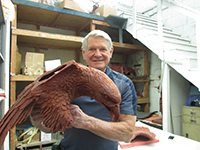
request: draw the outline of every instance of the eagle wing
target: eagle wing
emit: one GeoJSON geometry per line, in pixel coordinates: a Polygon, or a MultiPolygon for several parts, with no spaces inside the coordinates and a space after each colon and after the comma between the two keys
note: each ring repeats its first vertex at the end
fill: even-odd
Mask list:
{"type": "Polygon", "coordinates": [[[22,123],[23,122],[27,119],[31,112],[37,100],[38,99],[34,97],[31,92],[31,89],[34,85],[34,83],[32,83],[27,86],[18,97],[16,101],[4,116],[0,122],[0,147],[1,147],[8,132],[11,129],[18,124],[22,123]]]}
{"type": "Polygon", "coordinates": [[[65,129],[73,126],[73,118],[71,114],[70,107],[70,102],[76,98],[80,96],[91,96],[99,102],[108,109],[108,111],[117,116],[117,121],[120,112],[119,109],[119,104],[121,100],[121,96],[117,87],[111,80],[108,76],[96,69],[89,68],[80,64],[78,64],[73,60],[63,64],[49,72],[45,73],[39,77],[32,83],[25,88],[18,97],[18,99],[4,116],[0,123],[0,148],[9,130],[15,126],[25,121],[30,114],[34,122],[42,122],[50,131],[54,133],[60,131],[64,131],[65,129]],[[101,85],[99,81],[102,77],[105,80],[101,85]],[[98,90],[94,92],[93,89],[97,88],[98,86],[98,90]],[[98,72],[102,74],[98,76],[96,74],[98,72]],[[112,85],[109,84],[112,83],[112,85]]]}
{"type": "Polygon", "coordinates": [[[46,127],[50,129],[50,131],[54,133],[60,131],[64,131],[65,129],[73,126],[73,118],[70,111],[70,103],[75,97],[74,98],[75,92],[75,82],[72,77],[73,75],[78,73],[78,67],[74,61],[71,61],[64,64],[48,73],[43,76],[42,76],[35,81],[36,83],[34,87],[32,88],[32,92],[34,95],[39,97],[39,99],[33,109],[31,116],[32,117],[34,122],[42,122],[45,126],[46,127]]]}
{"type": "MultiPolygon", "coordinates": [[[[66,113],[67,107],[69,107],[70,106],[66,103],[67,101],[67,91],[63,92],[63,96],[59,95],[61,93],[58,89],[58,87],[54,85],[58,85],[58,83],[63,80],[56,76],[55,72],[61,70],[65,67],[67,68],[76,61],[69,61],[53,70],[40,76],[37,80],[30,84],[20,93],[15,102],[12,106],[4,116],[0,122],[0,147],[2,146],[8,131],[18,124],[22,123],[23,122],[28,118],[33,110],[33,114],[37,111],[40,106],[41,108],[40,119],[42,118],[44,120],[44,124],[48,127],[52,129],[53,132],[56,132],[65,127],[66,127],[65,123],[69,126],[72,126],[72,121],[70,113],[66,113]],[[54,75],[57,79],[52,81],[56,83],[49,82],[52,84],[48,90],[44,92],[41,88],[44,88],[44,86],[39,86],[38,81],[41,80],[52,80],[49,78],[53,77],[54,75]],[[69,121],[68,125],[66,122],[61,121],[62,119],[62,118],[69,121]],[[59,124],[54,124],[57,122],[59,124]],[[39,89],[39,91],[37,90],[35,89],[39,89]],[[50,124],[52,123],[53,125],[50,124]]],[[[67,71],[67,69],[65,69],[65,74],[67,71]]],[[[45,85],[49,87],[49,84],[45,85]]]]}
{"type": "Polygon", "coordinates": [[[73,121],[72,116],[70,110],[70,101],[68,100],[68,96],[67,92],[65,95],[64,93],[60,94],[59,92],[55,91],[54,91],[50,93],[51,96],[49,97],[50,99],[43,100],[42,103],[37,103],[34,107],[33,111],[31,112],[31,116],[34,121],[37,122],[42,122],[45,126],[47,128],[53,133],[60,131],[62,131],[62,133],[65,129],[73,126],[73,121]],[[59,93],[59,97],[58,95],[59,93]]]}

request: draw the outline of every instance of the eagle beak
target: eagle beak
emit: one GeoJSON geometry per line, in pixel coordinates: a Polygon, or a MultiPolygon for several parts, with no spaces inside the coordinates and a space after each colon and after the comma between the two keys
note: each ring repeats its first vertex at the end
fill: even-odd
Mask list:
{"type": "Polygon", "coordinates": [[[110,115],[111,120],[113,121],[113,119],[115,123],[118,119],[119,121],[120,113],[119,105],[116,105],[112,107],[109,107],[103,104],[106,108],[108,111],[110,115]]]}

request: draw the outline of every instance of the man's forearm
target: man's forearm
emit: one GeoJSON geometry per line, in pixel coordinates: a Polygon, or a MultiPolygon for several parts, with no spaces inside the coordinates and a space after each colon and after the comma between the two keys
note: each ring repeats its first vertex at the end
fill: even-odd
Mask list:
{"type": "Polygon", "coordinates": [[[97,135],[107,139],[115,141],[119,141],[130,142],[130,141],[132,138],[134,133],[136,116],[128,115],[121,114],[119,122],[111,122],[103,121],[99,119],[92,117],[89,116],[88,120],[87,121],[87,126],[85,126],[85,129],[90,131],[97,135]]]}

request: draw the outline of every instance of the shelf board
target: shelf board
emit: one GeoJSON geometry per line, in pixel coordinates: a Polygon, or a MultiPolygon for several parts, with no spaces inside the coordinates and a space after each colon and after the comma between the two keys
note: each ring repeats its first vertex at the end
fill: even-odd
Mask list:
{"type": "Polygon", "coordinates": [[[150,103],[149,98],[138,98],[137,104],[139,104],[150,103]]]}
{"type": "Polygon", "coordinates": [[[149,78],[146,76],[140,76],[138,77],[129,77],[132,81],[133,82],[149,82],[149,78]]]}
{"type": "Polygon", "coordinates": [[[31,147],[29,148],[33,147],[40,146],[38,147],[47,145],[51,144],[51,145],[57,142],[56,140],[51,140],[49,141],[41,141],[35,142],[37,141],[33,142],[30,142],[32,143],[26,144],[18,143],[16,146],[16,148],[21,148],[19,149],[24,148],[31,147]]]}
{"type": "MultiPolygon", "coordinates": [[[[41,47],[41,48],[45,47],[57,49],[72,49],[72,50],[77,48],[81,49],[81,44],[82,46],[81,40],[84,38],[82,37],[70,35],[64,35],[52,33],[43,32],[39,31],[35,31],[22,29],[12,29],[12,33],[13,35],[17,35],[18,44],[21,45],[35,47],[41,47]]],[[[131,44],[121,43],[113,42],[114,50],[115,53],[127,53],[134,52],[134,50],[144,50],[144,47],[131,44]]]]}
{"type": "Polygon", "coordinates": [[[75,48],[81,47],[81,43],[82,37],[68,35],[64,35],[51,33],[36,31],[20,29],[13,29],[12,33],[13,35],[17,35],[18,43],[27,44],[35,44],[35,46],[45,45],[49,45],[49,48],[57,46],[59,47],[59,46],[75,48]]]}
{"type": "Polygon", "coordinates": [[[14,75],[16,76],[11,76],[11,81],[34,81],[40,76],[34,76],[20,75],[14,75]]]}
{"type": "Polygon", "coordinates": [[[113,42],[114,52],[115,53],[116,52],[117,53],[121,53],[128,54],[132,53],[136,51],[142,51],[147,50],[145,47],[137,45],[124,43],[113,42]]]}

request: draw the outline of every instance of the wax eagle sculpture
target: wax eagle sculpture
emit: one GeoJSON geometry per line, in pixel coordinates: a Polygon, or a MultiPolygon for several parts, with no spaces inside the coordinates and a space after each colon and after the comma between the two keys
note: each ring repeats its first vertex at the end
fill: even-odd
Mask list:
{"type": "Polygon", "coordinates": [[[74,59],[59,66],[51,71],[45,73],[39,77],[33,82],[26,87],[19,95],[16,101],[4,116],[0,122],[0,149],[8,132],[8,131],[18,124],[23,122],[30,116],[37,114],[38,120],[33,121],[41,121],[46,127],[50,129],[52,133],[60,131],[64,131],[65,129],[73,126],[73,119],[70,110],[70,102],[77,98],[81,96],[88,96],[94,99],[100,103],[105,106],[109,113],[112,120],[117,121],[120,115],[119,104],[121,101],[121,96],[119,91],[117,87],[111,79],[103,72],[99,70],[76,63],[74,59]],[[36,113],[39,112],[39,114],[36,113]]]}

